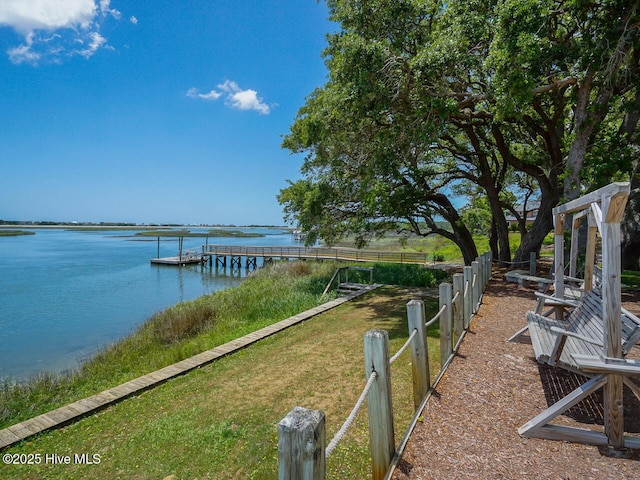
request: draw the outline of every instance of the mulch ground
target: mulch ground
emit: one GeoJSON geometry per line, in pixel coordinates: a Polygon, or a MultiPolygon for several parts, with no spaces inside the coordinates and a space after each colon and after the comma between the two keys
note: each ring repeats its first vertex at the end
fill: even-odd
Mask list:
{"type": "MultiPolygon", "coordinates": [[[[531,344],[507,342],[508,337],[526,325],[525,312],[535,309],[534,291],[504,281],[504,271],[494,270],[494,277],[486,291],[478,314],[474,316],[458,353],[423,411],[423,421],[416,426],[392,479],[423,479],[640,479],[640,451],[613,452],[606,448],[573,443],[520,437],[516,430],[585,380],[578,375],[536,364],[531,344]]],[[[597,392],[552,423],[602,430],[602,397],[597,392]]],[[[640,402],[625,388],[625,431],[630,435],[640,436],[640,402]]],[[[623,305],[636,314],[640,314],[640,295],[624,294],[623,305]]],[[[640,358],[640,347],[635,346],[629,357],[640,358]]]]}

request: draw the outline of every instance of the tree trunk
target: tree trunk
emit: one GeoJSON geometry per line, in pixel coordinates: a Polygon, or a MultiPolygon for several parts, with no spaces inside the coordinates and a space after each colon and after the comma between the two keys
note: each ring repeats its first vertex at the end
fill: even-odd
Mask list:
{"type": "Polygon", "coordinates": [[[429,195],[429,199],[439,206],[439,212],[442,216],[452,227],[452,232],[433,229],[435,233],[438,233],[452,240],[460,249],[464,259],[465,265],[470,265],[478,256],[477,249],[471,233],[464,224],[456,209],[446,195],[437,193],[429,195]]]}
{"type": "Polygon", "coordinates": [[[506,219],[499,196],[499,192],[491,185],[485,187],[486,192],[492,215],[492,229],[497,239],[498,255],[494,257],[497,260],[503,262],[509,262],[511,258],[508,227],[506,219]]]}
{"type": "Polygon", "coordinates": [[[640,162],[637,161],[631,178],[631,191],[621,225],[621,230],[622,240],[621,244],[622,252],[622,268],[626,270],[640,270],[640,162]]]}
{"type": "MultiPolygon", "coordinates": [[[[621,225],[622,268],[628,270],[640,270],[640,159],[636,159],[634,165],[631,175],[631,190],[627,205],[621,225]]],[[[634,106],[625,116],[618,132],[624,141],[628,142],[630,138],[634,133],[640,120],[640,89],[637,89],[635,97],[634,106]]]]}
{"type": "Polygon", "coordinates": [[[539,254],[544,239],[549,232],[553,230],[553,208],[559,203],[561,192],[561,187],[557,183],[557,178],[553,177],[546,182],[541,182],[541,194],[540,205],[537,216],[527,234],[523,237],[520,245],[514,257],[514,262],[523,262],[529,260],[531,251],[539,254]]]}
{"type": "Polygon", "coordinates": [[[590,121],[589,114],[591,87],[594,75],[594,72],[588,72],[578,88],[577,99],[574,112],[575,124],[575,136],[571,144],[567,157],[566,174],[564,182],[564,194],[565,200],[574,200],[580,196],[581,182],[581,177],[580,172],[583,166],[585,156],[587,149],[589,137],[593,127],[594,121],[590,121]]]}

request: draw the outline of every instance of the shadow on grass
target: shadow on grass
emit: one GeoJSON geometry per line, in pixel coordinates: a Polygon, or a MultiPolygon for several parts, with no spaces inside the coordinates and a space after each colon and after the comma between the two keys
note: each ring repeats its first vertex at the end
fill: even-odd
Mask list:
{"type": "MultiPolygon", "coordinates": [[[[408,329],[406,306],[409,301],[416,299],[425,301],[426,320],[430,319],[438,312],[438,300],[436,295],[434,298],[432,289],[393,287],[381,287],[372,295],[367,295],[353,302],[355,309],[368,309],[370,312],[368,321],[372,324],[371,329],[383,329],[388,332],[390,340],[401,338],[407,338],[409,334],[408,329]]],[[[440,335],[437,323],[428,329],[428,336],[436,338],[440,335]]]]}

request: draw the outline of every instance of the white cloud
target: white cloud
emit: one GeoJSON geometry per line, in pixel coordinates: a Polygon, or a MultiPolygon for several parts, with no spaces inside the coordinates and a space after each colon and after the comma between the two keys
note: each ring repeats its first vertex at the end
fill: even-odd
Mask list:
{"type": "Polygon", "coordinates": [[[87,27],[96,15],[96,6],[94,0],[3,0],[0,4],[0,24],[9,26],[21,33],[27,34],[32,31],[41,29],[52,30],[59,28],[87,27]]]}
{"type": "Polygon", "coordinates": [[[12,63],[27,63],[36,64],[42,61],[56,62],[66,55],[80,54],[88,58],[99,49],[108,47],[106,39],[99,33],[100,25],[107,17],[120,18],[122,13],[110,7],[110,0],[0,0],[0,26],[6,26],[25,36],[24,44],[6,50],[12,63]],[[72,46],[79,43],[87,47],[79,50],[72,46]]]}
{"type": "Polygon", "coordinates": [[[138,21],[138,20],[135,16],[131,16],[130,18],[130,22],[135,25],[137,25],[138,21]]]}
{"type": "Polygon", "coordinates": [[[200,98],[210,100],[216,100],[225,94],[225,104],[231,108],[242,110],[254,110],[261,114],[266,115],[270,113],[271,108],[258,97],[257,91],[250,89],[242,90],[235,81],[228,80],[223,83],[216,86],[220,91],[213,90],[205,94],[199,93],[197,89],[192,88],[187,92],[187,96],[194,98],[200,98]]]}
{"type": "Polygon", "coordinates": [[[88,44],[85,48],[77,50],[78,53],[86,58],[90,58],[98,49],[104,46],[107,42],[105,38],[101,36],[98,32],[92,32],[89,36],[89,40],[88,44]]]}
{"type": "Polygon", "coordinates": [[[218,92],[214,90],[208,93],[200,93],[196,88],[192,88],[187,91],[187,96],[194,98],[199,98],[207,100],[216,100],[222,96],[222,93],[218,92]]]}
{"type": "Polygon", "coordinates": [[[27,35],[25,40],[26,44],[20,45],[11,49],[7,51],[10,61],[15,64],[28,63],[34,64],[38,62],[40,58],[40,54],[31,51],[31,47],[33,43],[32,35],[27,35]]]}

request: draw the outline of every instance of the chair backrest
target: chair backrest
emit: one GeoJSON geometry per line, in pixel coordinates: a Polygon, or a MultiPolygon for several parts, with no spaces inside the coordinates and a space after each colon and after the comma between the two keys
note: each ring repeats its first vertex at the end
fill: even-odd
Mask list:
{"type": "MultiPolygon", "coordinates": [[[[567,325],[566,330],[574,332],[578,332],[584,329],[585,324],[589,324],[589,337],[599,340],[604,340],[604,327],[602,322],[603,314],[603,308],[602,293],[600,289],[594,288],[583,295],[576,306],[567,318],[567,325]],[[599,320],[601,321],[594,321],[594,317],[599,320]]],[[[623,352],[626,355],[630,350],[640,339],[640,319],[626,309],[622,308],[621,323],[621,337],[623,352]]]]}

